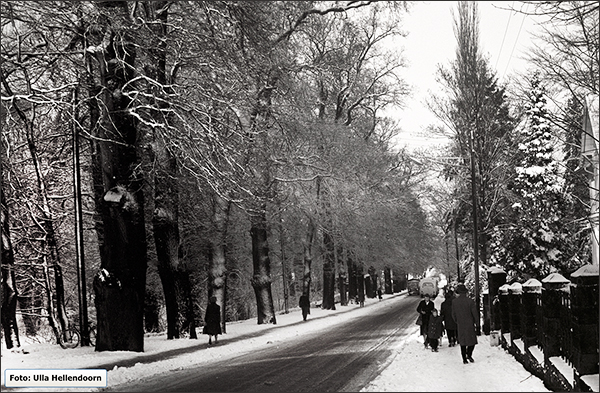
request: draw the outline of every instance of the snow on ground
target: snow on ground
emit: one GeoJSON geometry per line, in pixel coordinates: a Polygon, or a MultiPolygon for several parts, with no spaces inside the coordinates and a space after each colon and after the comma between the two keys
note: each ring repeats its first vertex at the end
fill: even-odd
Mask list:
{"type": "MultiPolygon", "coordinates": [[[[6,390],[4,380],[6,369],[58,369],[95,368],[109,364],[119,364],[108,371],[108,386],[117,390],[119,384],[141,380],[148,376],[230,358],[307,333],[316,331],[363,316],[380,307],[386,307],[386,303],[407,295],[403,292],[395,295],[384,295],[384,300],[366,299],[365,306],[361,308],[354,304],[342,307],[338,305],[335,310],[323,310],[313,307],[307,321],[302,321],[300,310],[296,308],[285,314],[277,315],[277,325],[258,325],[255,319],[227,324],[227,333],[219,337],[219,344],[209,346],[207,336],[200,335],[198,340],[181,339],[177,340],[167,340],[165,334],[149,335],[145,338],[145,351],[141,353],[127,351],[95,352],[93,348],[62,349],[59,345],[43,344],[26,344],[21,347],[26,353],[8,351],[2,343],[2,391],[6,390]]],[[[446,340],[437,354],[423,348],[422,338],[418,336],[418,328],[416,324],[413,329],[397,347],[393,361],[362,391],[438,391],[548,391],[541,380],[527,372],[514,358],[500,347],[490,347],[488,336],[481,336],[473,354],[476,363],[463,365],[459,347],[448,348],[446,340]]],[[[92,391],[100,389],[78,388],[10,388],[11,391],[92,391]]]]}
{"type": "Polygon", "coordinates": [[[412,334],[400,345],[392,362],[379,376],[361,391],[368,392],[415,392],[419,391],[442,392],[549,392],[541,380],[530,373],[506,351],[500,346],[490,347],[489,336],[483,335],[478,337],[478,342],[473,353],[474,363],[463,364],[459,346],[449,347],[444,337],[439,352],[435,353],[423,347],[423,339],[419,334],[417,326],[412,334]]]}

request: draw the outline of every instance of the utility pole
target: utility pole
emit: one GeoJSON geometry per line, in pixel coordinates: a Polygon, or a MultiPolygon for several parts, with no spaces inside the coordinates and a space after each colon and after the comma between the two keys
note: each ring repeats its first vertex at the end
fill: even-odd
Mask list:
{"type": "MultiPolygon", "coordinates": [[[[476,180],[475,152],[474,147],[474,134],[472,126],[470,132],[470,152],[471,182],[472,204],[473,234],[474,265],[475,289],[475,298],[477,311],[479,314],[480,307],[479,284],[479,246],[478,223],[478,204],[476,180]]],[[[477,334],[480,334],[479,320],[477,326],[477,334]]]]}
{"type": "Polygon", "coordinates": [[[89,324],[87,310],[87,300],[84,255],[82,203],[79,148],[79,136],[77,120],[77,108],[78,98],[77,87],[73,92],[73,125],[72,129],[73,149],[73,179],[74,191],[75,225],[76,259],[78,287],[79,315],[79,329],[81,336],[81,346],[90,346],[89,329],[89,324]]]}

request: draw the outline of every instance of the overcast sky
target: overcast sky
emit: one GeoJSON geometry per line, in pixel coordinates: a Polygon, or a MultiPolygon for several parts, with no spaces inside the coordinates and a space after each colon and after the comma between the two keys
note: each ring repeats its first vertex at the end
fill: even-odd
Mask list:
{"type": "MultiPolygon", "coordinates": [[[[407,107],[403,110],[396,110],[393,116],[398,118],[403,131],[397,138],[399,146],[409,143],[414,146],[420,146],[424,143],[431,143],[431,138],[420,135],[427,125],[438,122],[423,101],[440,86],[435,79],[439,63],[446,66],[455,58],[456,40],[454,35],[452,12],[456,12],[457,1],[419,1],[414,3],[404,21],[404,26],[409,35],[403,41],[408,66],[402,73],[413,90],[413,97],[407,100],[407,107]]],[[[526,64],[521,58],[530,46],[531,33],[536,25],[531,16],[507,10],[514,4],[513,8],[519,9],[522,4],[518,1],[478,1],[480,19],[480,46],[484,55],[489,58],[489,64],[502,82],[515,71],[523,71],[526,64]]]]}

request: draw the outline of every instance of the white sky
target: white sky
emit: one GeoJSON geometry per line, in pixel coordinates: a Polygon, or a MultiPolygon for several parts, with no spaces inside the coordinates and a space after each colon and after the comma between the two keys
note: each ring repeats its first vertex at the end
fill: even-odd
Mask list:
{"type": "MultiPolygon", "coordinates": [[[[425,105],[425,99],[440,86],[436,81],[438,65],[448,66],[451,60],[455,59],[456,41],[454,36],[452,10],[456,10],[457,1],[417,1],[410,9],[409,14],[405,16],[403,25],[409,36],[403,40],[408,67],[402,72],[406,80],[412,87],[414,96],[406,100],[406,109],[397,109],[393,115],[398,118],[403,132],[397,137],[398,146],[408,144],[412,147],[432,143],[432,139],[420,134],[427,125],[439,122],[425,105]]],[[[489,64],[495,71],[501,82],[517,70],[523,71],[527,63],[521,58],[530,46],[531,34],[536,25],[532,17],[520,13],[508,11],[510,7],[519,9],[522,5],[519,1],[478,1],[480,20],[480,46],[484,55],[489,58],[489,64]]]]}
{"type": "MultiPolygon", "coordinates": [[[[108,386],[118,391],[120,384],[141,381],[148,377],[183,368],[200,367],[204,364],[219,361],[295,339],[302,335],[317,331],[323,332],[356,318],[368,318],[371,312],[389,306],[391,302],[402,301],[407,295],[404,290],[401,294],[385,295],[381,302],[376,299],[366,299],[365,308],[352,304],[343,307],[338,305],[335,310],[312,309],[307,321],[301,323],[301,314],[298,308],[292,309],[290,313],[277,315],[277,325],[258,325],[255,319],[227,324],[227,334],[220,336],[218,345],[207,346],[207,335],[200,335],[198,340],[167,340],[165,333],[145,335],[145,352],[115,351],[96,352],[90,347],[63,350],[57,344],[24,343],[23,347],[28,353],[7,352],[2,342],[2,384],[4,388],[5,369],[61,369],[96,368],[97,365],[158,355],[159,360],[148,363],[140,362],[130,367],[116,367],[107,373],[108,386]],[[159,354],[186,347],[196,347],[193,351],[170,358],[159,354]],[[251,334],[250,338],[240,339],[244,334],[251,334]]],[[[476,363],[464,365],[461,359],[459,346],[449,348],[444,337],[438,354],[424,349],[418,326],[414,325],[412,329],[402,333],[390,349],[395,352],[391,359],[380,361],[387,365],[380,375],[361,391],[398,392],[450,392],[454,391],[509,392],[548,392],[541,380],[531,374],[500,346],[490,346],[490,336],[481,335],[473,354],[476,363]]],[[[82,392],[99,390],[87,388],[14,388],[13,391],[31,392],[48,391],[69,391],[82,392]]],[[[573,376],[573,369],[556,357],[557,365],[565,375],[573,376]]],[[[415,306],[415,320],[417,315],[415,306]]]]}

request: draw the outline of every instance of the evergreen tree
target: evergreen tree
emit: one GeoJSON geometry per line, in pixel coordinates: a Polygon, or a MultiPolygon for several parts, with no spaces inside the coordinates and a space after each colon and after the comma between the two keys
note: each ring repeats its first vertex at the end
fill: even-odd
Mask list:
{"type": "Polygon", "coordinates": [[[537,72],[531,82],[531,90],[526,111],[526,122],[520,133],[521,141],[518,146],[518,164],[515,168],[515,177],[513,188],[519,200],[512,205],[516,215],[516,223],[509,228],[510,243],[508,247],[509,253],[507,267],[519,276],[527,276],[531,275],[541,278],[561,267],[564,258],[562,251],[567,233],[562,229],[561,208],[566,201],[563,192],[563,182],[559,173],[559,166],[554,155],[553,131],[550,123],[545,90],[537,72]]]}

